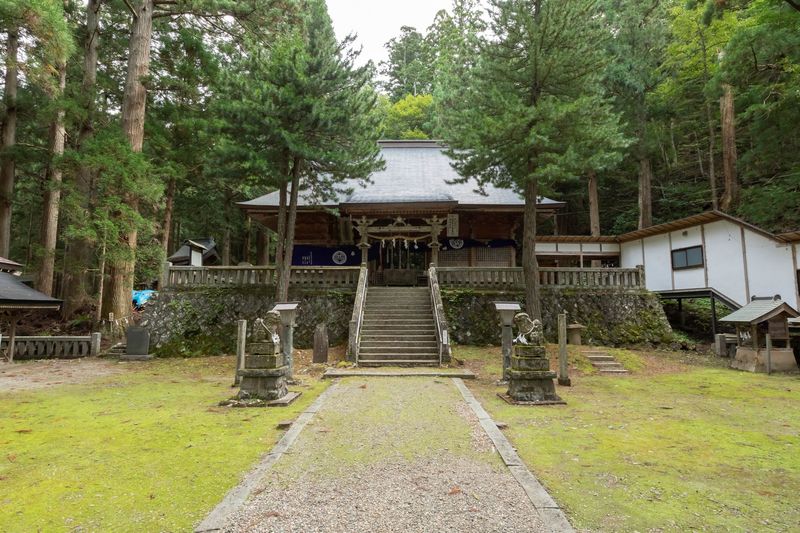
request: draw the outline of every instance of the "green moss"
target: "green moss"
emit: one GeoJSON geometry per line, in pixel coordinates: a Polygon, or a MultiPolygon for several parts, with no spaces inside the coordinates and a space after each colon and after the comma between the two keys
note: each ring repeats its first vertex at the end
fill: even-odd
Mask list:
{"type": "Polygon", "coordinates": [[[3,489],[0,498],[0,531],[188,531],[210,511],[282,434],[274,428],[277,422],[297,415],[326,387],[325,383],[309,382],[300,399],[286,409],[236,409],[216,407],[219,401],[231,396],[233,358],[185,360],[158,360],[129,367],[124,374],[80,385],[68,385],[45,390],[0,395],[0,477],[3,489]]]}
{"type": "MultiPolygon", "coordinates": [[[[800,422],[800,379],[796,376],[766,376],[715,368],[684,366],[682,372],[621,378],[585,376],[574,379],[572,388],[559,387],[558,392],[568,403],[563,407],[537,408],[510,406],[495,396],[502,390],[489,381],[467,382],[493,417],[510,424],[506,432],[524,460],[567,511],[576,528],[598,531],[725,531],[794,530],[800,521],[800,509],[795,502],[800,489],[800,456],[797,452],[800,422]]],[[[630,365],[637,359],[646,368],[645,359],[630,351],[611,351],[630,365]]]]}

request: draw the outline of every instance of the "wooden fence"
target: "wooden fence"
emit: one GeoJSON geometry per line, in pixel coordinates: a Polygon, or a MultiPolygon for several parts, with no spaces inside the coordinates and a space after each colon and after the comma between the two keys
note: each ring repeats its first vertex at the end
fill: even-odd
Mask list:
{"type": "MultiPolygon", "coordinates": [[[[645,280],[643,269],[637,268],[630,269],[616,268],[539,268],[540,286],[546,288],[600,288],[623,289],[645,289],[645,280]]],[[[524,277],[522,268],[474,267],[438,267],[436,271],[440,285],[449,288],[456,287],[486,289],[524,289],[524,277]]]]}
{"type": "MultiPolygon", "coordinates": [[[[14,340],[14,360],[25,359],[71,359],[98,355],[99,351],[101,338],[100,333],[94,333],[90,336],[16,336],[14,340]]],[[[0,349],[5,353],[8,348],[9,337],[4,335],[0,341],[0,349]]]]}
{"type": "MultiPolygon", "coordinates": [[[[275,285],[277,277],[276,267],[268,266],[201,267],[166,266],[162,286],[174,288],[186,287],[234,287],[275,285]]],[[[292,267],[290,285],[305,288],[355,288],[358,284],[360,267],[292,267]]]]}

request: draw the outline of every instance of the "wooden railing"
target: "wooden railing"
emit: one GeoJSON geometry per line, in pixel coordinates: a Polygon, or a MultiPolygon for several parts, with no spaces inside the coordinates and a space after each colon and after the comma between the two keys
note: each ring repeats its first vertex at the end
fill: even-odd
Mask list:
{"type": "Polygon", "coordinates": [[[436,266],[432,264],[429,269],[428,274],[428,281],[431,294],[432,306],[436,329],[440,365],[444,363],[449,363],[451,359],[451,351],[447,321],[441,296],[440,287],[438,279],[436,266]]]}
{"type": "MultiPolygon", "coordinates": [[[[645,289],[645,276],[642,268],[539,268],[540,287],[547,288],[602,288],[625,289],[645,289]]],[[[507,290],[524,288],[524,277],[522,268],[474,267],[441,267],[436,269],[440,286],[449,288],[458,287],[486,289],[503,289],[507,290]]]]}
{"type": "MultiPolygon", "coordinates": [[[[276,285],[277,273],[274,266],[199,267],[166,266],[163,281],[163,286],[173,288],[208,287],[231,287],[276,285]]],[[[297,267],[291,269],[290,286],[294,286],[306,288],[356,288],[359,278],[359,267],[297,267]]]]}
{"type": "Polygon", "coordinates": [[[349,325],[348,354],[348,359],[353,362],[358,363],[358,352],[360,341],[361,331],[363,320],[365,300],[367,295],[369,274],[367,266],[362,266],[360,269],[352,316],[349,325]]]}
{"type": "MultiPolygon", "coordinates": [[[[101,338],[100,333],[94,333],[90,336],[14,336],[14,350],[13,359],[69,359],[90,356],[98,356],[101,338]]],[[[5,353],[11,340],[9,336],[3,336],[0,340],[0,349],[5,353]]]]}

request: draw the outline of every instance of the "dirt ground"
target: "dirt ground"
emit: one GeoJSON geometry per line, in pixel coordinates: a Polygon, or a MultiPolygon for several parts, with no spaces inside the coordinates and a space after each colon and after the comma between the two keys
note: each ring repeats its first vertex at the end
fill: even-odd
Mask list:
{"type": "Polygon", "coordinates": [[[39,389],[65,384],[73,384],[86,382],[96,378],[124,372],[126,368],[126,364],[121,364],[113,359],[84,358],[82,359],[29,361],[10,363],[0,361],[0,393],[39,389]]]}

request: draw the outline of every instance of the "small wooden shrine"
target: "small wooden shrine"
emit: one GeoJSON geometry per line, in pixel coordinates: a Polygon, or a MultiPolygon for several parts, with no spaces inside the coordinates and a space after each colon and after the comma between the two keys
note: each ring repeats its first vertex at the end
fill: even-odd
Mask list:
{"type": "Polygon", "coordinates": [[[764,372],[773,371],[782,372],[796,370],[798,366],[790,344],[789,319],[799,317],[800,313],[782,300],[778,296],[770,298],[755,298],[748,304],[720,321],[734,324],[736,328],[737,345],[736,354],[731,363],[732,368],[754,372],[764,372]]]}

